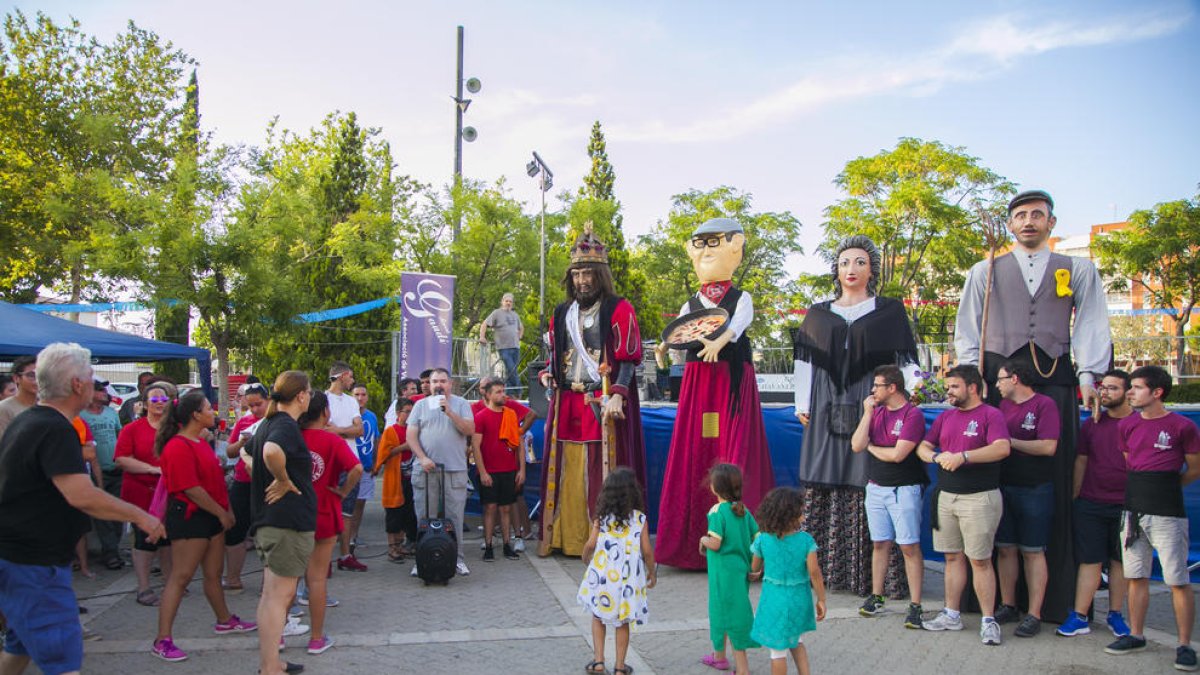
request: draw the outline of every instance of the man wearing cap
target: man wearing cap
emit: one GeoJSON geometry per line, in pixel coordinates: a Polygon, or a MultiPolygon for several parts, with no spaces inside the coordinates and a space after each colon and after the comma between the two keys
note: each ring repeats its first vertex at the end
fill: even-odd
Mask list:
{"type": "MultiPolygon", "coordinates": [[[[682,568],[703,569],[707,562],[696,543],[709,532],[707,516],[716,499],[710,490],[699,489],[715,462],[737,464],[743,474],[742,501],[753,511],[765,493],[775,486],[749,339],[747,333],[754,316],[751,295],[732,285],[732,276],[742,260],[746,239],[742,225],[731,218],[713,218],[698,226],[685,249],[702,286],[681,308],[679,316],[720,307],[730,316],[726,329],[712,339],[700,338],[700,347],[688,350],[677,415],[664,476],[657,529],[656,556],[660,562],[682,568]]],[[[666,342],[659,344],[658,357],[665,356],[666,342]]]]}
{"type": "Polygon", "coordinates": [[[1053,461],[1055,512],[1047,555],[1049,575],[1042,617],[1058,624],[1066,619],[1071,609],[1075,573],[1071,542],[1072,480],[1079,415],[1075,386],[1080,388],[1086,406],[1096,395],[1093,385],[1109,368],[1112,346],[1104,291],[1098,271],[1090,260],[1052,253],[1047,242],[1056,223],[1051,195],[1041,189],[1018,193],[1008,204],[1008,228],[1015,240],[1012,252],[995,258],[992,274],[987,333],[982,335],[985,288],[989,272],[987,260],[979,262],[970,269],[962,294],[956,324],[955,347],[960,363],[982,365],[989,403],[998,405],[1000,394],[995,385],[1001,365],[1011,359],[1033,366],[1032,388],[1054,400],[1062,421],[1061,435],[1053,461]]]}
{"type": "MultiPolygon", "coordinates": [[[[108,382],[95,376],[93,386],[93,394],[88,406],[79,415],[91,430],[95,441],[97,460],[102,476],[102,488],[115,497],[120,498],[123,472],[114,459],[117,437],[121,427],[117,412],[109,405],[110,397],[107,392],[108,382]]],[[[109,570],[118,570],[124,566],[119,554],[119,544],[124,528],[123,522],[96,520],[94,524],[101,546],[101,559],[109,570]]]]}
{"type": "Polygon", "coordinates": [[[571,261],[564,279],[567,300],[555,308],[549,328],[550,354],[546,370],[539,374],[544,387],[553,388],[554,396],[547,413],[542,488],[543,507],[542,532],[539,555],[546,556],[555,548],[570,556],[580,555],[588,538],[597,497],[606,474],[618,466],[630,466],[645,489],[645,455],[635,369],[642,359],[641,336],[633,306],[616,295],[605,245],[593,235],[589,222],[570,250],[571,261]]]}

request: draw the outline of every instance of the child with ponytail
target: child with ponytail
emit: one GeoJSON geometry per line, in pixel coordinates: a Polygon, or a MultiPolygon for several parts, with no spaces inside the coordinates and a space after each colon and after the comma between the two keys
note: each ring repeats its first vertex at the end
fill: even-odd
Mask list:
{"type": "Polygon", "coordinates": [[[760,646],[750,637],[754,617],[749,597],[749,576],[751,561],[751,544],[758,531],[757,523],[742,501],[742,473],[736,465],[720,462],[709,471],[708,486],[719,501],[707,513],[708,531],[699,541],[700,553],[707,558],[709,597],[710,636],[714,651],[700,659],[703,664],[719,670],[729,670],[729,664],[725,653],[727,639],[734,653],[735,671],[738,675],[746,675],[749,671],[746,649],[760,646]]]}

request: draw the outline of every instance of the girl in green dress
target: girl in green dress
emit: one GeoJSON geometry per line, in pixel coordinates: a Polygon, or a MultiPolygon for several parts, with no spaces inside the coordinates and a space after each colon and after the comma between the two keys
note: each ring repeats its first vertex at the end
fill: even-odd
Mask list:
{"type": "Polygon", "coordinates": [[[772,675],[787,675],[787,657],[790,653],[801,675],[808,675],[810,671],[807,652],[801,638],[802,633],[815,630],[816,622],[824,619],[826,611],[826,593],[822,574],[817,559],[817,546],[811,535],[801,530],[804,505],[803,493],[796,488],[779,487],[770,491],[759,506],[760,533],[751,544],[751,578],[763,577],[763,586],[751,633],[752,638],[770,650],[772,675]],[[813,601],[814,592],[816,596],[815,609],[813,601]]]}
{"type": "Polygon", "coordinates": [[[737,675],[747,675],[749,671],[746,649],[760,646],[749,636],[754,619],[749,597],[750,545],[758,531],[757,523],[741,501],[742,475],[737,465],[722,463],[714,465],[709,474],[709,487],[719,501],[707,513],[708,531],[699,541],[701,554],[707,557],[709,598],[710,636],[714,651],[701,659],[701,663],[719,670],[729,670],[729,664],[725,654],[726,639],[733,649],[737,675]]]}

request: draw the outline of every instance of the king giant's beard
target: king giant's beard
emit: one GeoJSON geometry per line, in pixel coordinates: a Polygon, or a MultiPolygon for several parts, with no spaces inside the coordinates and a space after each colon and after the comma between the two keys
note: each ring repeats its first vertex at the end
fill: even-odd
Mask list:
{"type": "Polygon", "coordinates": [[[575,297],[581,308],[588,308],[595,304],[601,297],[601,292],[599,288],[593,284],[585,290],[576,286],[575,297]]]}

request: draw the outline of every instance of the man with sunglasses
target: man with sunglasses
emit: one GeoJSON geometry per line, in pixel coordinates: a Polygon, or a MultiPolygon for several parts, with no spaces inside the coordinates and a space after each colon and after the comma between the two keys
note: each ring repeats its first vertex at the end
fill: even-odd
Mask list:
{"type": "MultiPolygon", "coordinates": [[[[708,532],[707,514],[716,501],[710,490],[697,490],[715,462],[737,464],[743,475],[742,500],[750,510],[756,509],[763,495],[774,486],[774,482],[748,332],[754,311],[751,295],[732,285],[732,278],[743,257],[746,239],[742,224],[730,218],[713,218],[697,227],[686,249],[701,287],[680,309],[680,316],[721,307],[730,317],[724,330],[711,339],[699,338],[699,347],[687,350],[685,371],[680,390],[679,405],[663,481],[657,530],[656,557],[664,564],[690,569],[703,569],[707,562],[696,543],[708,532]]],[[[661,361],[667,350],[663,342],[656,351],[661,361]]]]}
{"type": "Polygon", "coordinates": [[[14,360],[12,368],[12,375],[17,387],[17,394],[0,402],[0,437],[2,437],[9,424],[18,415],[36,404],[38,388],[36,378],[36,359],[32,356],[20,356],[14,360]]]}

